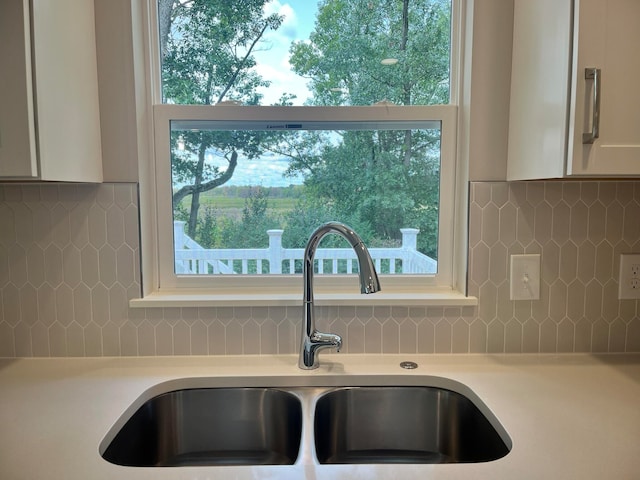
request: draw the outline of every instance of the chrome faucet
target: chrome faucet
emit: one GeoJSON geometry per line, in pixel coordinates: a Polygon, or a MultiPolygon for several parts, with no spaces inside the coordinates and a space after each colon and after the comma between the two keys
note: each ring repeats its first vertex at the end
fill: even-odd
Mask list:
{"type": "Polygon", "coordinates": [[[317,354],[320,349],[334,347],[339,351],[342,344],[342,338],[336,334],[318,332],[315,327],[314,314],[313,283],[313,265],[315,253],[320,242],[325,235],[331,233],[337,233],[347,240],[356,253],[359,265],[359,276],[362,294],[374,293],[380,291],[380,285],[373,261],[365,245],[358,235],[350,227],[338,222],[329,222],[320,226],[310,237],[305,250],[303,262],[303,305],[304,311],[301,344],[298,366],[302,369],[314,369],[319,366],[317,354]]]}

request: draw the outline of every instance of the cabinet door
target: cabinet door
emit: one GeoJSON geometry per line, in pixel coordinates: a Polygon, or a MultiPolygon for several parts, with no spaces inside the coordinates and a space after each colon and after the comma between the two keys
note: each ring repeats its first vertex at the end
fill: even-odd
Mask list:
{"type": "Polygon", "coordinates": [[[574,88],[571,100],[570,136],[567,175],[640,175],[640,71],[640,0],[580,0],[575,2],[574,45],[577,45],[577,54],[573,59],[574,88]],[[591,143],[583,143],[583,134],[591,132],[593,127],[595,82],[591,79],[585,79],[585,69],[600,69],[600,92],[599,137],[591,143]]]}
{"type": "Polygon", "coordinates": [[[570,85],[572,4],[571,0],[515,0],[512,61],[507,180],[522,180],[546,178],[559,178],[564,176],[568,130],[567,126],[570,85]]]}
{"type": "Polygon", "coordinates": [[[0,177],[35,177],[37,173],[37,162],[32,83],[29,0],[0,0],[0,177]]]}
{"type": "Polygon", "coordinates": [[[55,181],[102,182],[101,141],[95,35],[94,0],[32,0],[32,32],[36,91],[40,172],[41,179],[55,181]]]}

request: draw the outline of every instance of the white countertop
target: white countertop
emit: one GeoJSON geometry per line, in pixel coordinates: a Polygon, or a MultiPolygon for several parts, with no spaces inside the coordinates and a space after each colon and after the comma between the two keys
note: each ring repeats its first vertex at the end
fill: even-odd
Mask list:
{"type": "Polygon", "coordinates": [[[321,369],[309,372],[298,370],[296,356],[180,357],[46,359],[0,359],[0,478],[4,480],[73,479],[303,479],[519,479],[640,479],[640,355],[505,355],[487,356],[465,355],[335,355],[320,355],[321,369]],[[418,376],[428,385],[438,376],[465,384],[486,404],[507,431],[513,443],[511,452],[502,459],[478,464],[408,465],[331,465],[299,464],[288,466],[226,467],[136,468],[113,465],[102,459],[98,450],[103,438],[127,408],[147,390],[160,383],[185,378],[197,378],[200,383],[219,380],[227,386],[246,385],[259,379],[263,383],[290,381],[349,385],[355,376],[372,376],[391,383],[400,376],[418,376]],[[412,360],[420,365],[415,371],[402,370],[398,365],[401,360],[412,360]]]}

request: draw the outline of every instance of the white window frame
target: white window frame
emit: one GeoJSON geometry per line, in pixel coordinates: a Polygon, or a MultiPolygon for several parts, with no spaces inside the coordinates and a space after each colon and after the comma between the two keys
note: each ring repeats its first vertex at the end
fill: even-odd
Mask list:
{"type": "Polygon", "coordinates": [[[457,160],[459,119],[457,106],[461,57],[462,18],[459,0],[452,0],[451,91],[449,105],[419,106],[305,107],[169,105],[161,103],[160,72],[157,36],[155,0],[146,0],[146,11],[141,12],[147,28],[147,74],[146,112],[152,119],[152,127],[148,134],[147,152],[148,163],[140,162],[142,264],[143,296],[130,304],[137,307],[162,306],[296,305],[301,301],[302,275],[177,275],[174,271],[173,216],[171,194],[170,121],[223,121],[241,126],[244,122],[289,122],[324,125],[335,122],[335,109],[339,109],[339,121],[353,123],[364,129],[376,129],[381,125],[402,128],[429,128],[429,123],[438,122],[441,133],[441,154],[438,257],[438,273],[434,275],[381,275],[382,292],[375,295],[359,296],[357,280],[348,275],[329,275],[317,276],[314,283],[317,304],[400,304],[474,305],[477,299],[465,296],[466,283],[461,272],[466,272],[466,250],[464,246],[466,239],[466,221],[460,221],[460,215],[466,214],[466,208],[460,208],[462,200],[466,203],[466,180],[457,160]]]}

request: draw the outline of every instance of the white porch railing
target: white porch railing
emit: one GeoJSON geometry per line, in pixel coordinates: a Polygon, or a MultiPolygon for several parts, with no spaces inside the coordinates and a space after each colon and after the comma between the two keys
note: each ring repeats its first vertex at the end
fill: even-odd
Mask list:
{"type": "MultiPolygon", "coordinates": [[[[184,231],[185,221],[174,221],[175,271],[179,274],[214,274],[251,273],[292,274],[301,271],[304,248],[289,249],[281,247],[283,230],[269,230],[269,247],[264,249],[205,249],[187,235],[184,231]]],[[[402,246],[397,248],[370,248],[369,251],[379,273],[392,274],[437,273],[437,261],[417,251],[417,236],[420,230],[412,228],[402,228],[402,246]]],[[[357,271],[357,258],[352,248],[319,248],[315,255],[316,262],[315,269],[318,274],[352,273],[357,271]]]]}

